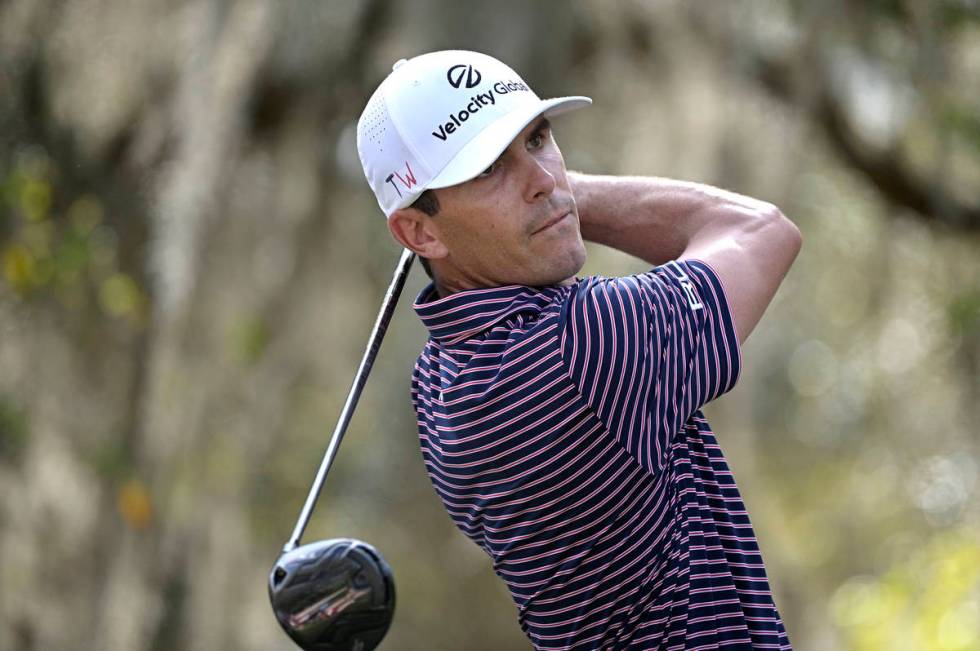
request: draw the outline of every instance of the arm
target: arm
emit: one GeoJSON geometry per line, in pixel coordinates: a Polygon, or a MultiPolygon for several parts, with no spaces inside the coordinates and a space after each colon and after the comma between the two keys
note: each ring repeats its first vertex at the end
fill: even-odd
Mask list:
{"type": "Polygon", "coordinates": [[[659,178],[602,176],[569,173],[571,188],[576,199],[583,237],[636,256],[656,266],[673,259],[699,259],[711,266],[719,276],[729,297],[740,342],[744,342],[758,322],[800,249],[802,240],[799,230],[774,205],[706,185],[659,178]]]}

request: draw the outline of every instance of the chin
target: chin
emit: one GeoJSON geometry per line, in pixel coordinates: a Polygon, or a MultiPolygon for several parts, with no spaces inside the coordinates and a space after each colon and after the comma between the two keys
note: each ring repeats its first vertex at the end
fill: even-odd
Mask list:
{"type": "Polygon", "coordinates": [[[555,259],[553,264],[546,274],[541,275],[547,279],[543,282],[537,284],[540,286],[553,285],[561,284],[570,279],[575,277],[584,265],[586,258],[584,247],[579,250],[570,251],[559,258],[555,259]]]}

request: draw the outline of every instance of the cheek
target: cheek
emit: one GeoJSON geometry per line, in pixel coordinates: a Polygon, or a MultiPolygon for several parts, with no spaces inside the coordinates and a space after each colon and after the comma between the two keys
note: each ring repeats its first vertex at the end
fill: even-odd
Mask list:
{"type": "Polygon", "coordinates": [[[560,174],[564,177],[566,170],[564,160],[562,155],[557,145],[553,141],[550,146],[542,154],[542,162],[552,174],[560,174]]]}

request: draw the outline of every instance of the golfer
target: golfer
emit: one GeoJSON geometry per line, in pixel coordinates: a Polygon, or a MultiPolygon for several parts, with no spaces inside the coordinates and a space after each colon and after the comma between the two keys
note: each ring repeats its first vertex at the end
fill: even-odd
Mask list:
{"type": "Polygon", "coordinates": [[[513,70],[491,56],[465,51],[440,51],[400,61],[370,99],[358,124],[358,150],[366,175],[396,240],[419,255],[433,280],[414,305],[430,336],[414,368],[411,395],[417,412],[421,450],[432,484],[458,528],[487,553],[517,606],[519,623],[536,649],[790,649],[748,515],[726,460],[700,407],[734,387],[740,368],[740,345],[755,327],[801,247],[800,231],[771,204],[708,186],[656,178],[597,176],[567,172],[549,122],[556,114],[592,103],[585,96],[541,100],[513,70]],[[629,277],[577,277],[586,257],[583,239],[610,246],[649,262],[651,271],[629,277]]]}

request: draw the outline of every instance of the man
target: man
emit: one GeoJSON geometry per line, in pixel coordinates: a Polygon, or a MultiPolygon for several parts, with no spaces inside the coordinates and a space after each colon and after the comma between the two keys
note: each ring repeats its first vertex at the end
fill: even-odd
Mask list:
{"type": "Polygon", "coordinates": [[[799,230],[772,205],[703,185],[651,178],[620,178],[567,173],[547,118],[592,102],[580,96],[541,101],[515,72],[490,56],[446,50],[399,62],[370,100],[358,125],[359,156],[395,239],[424,259],[433,281],[419,296],[415,308],[431,335],[414,369],[412,388],[424,461],[436,490],[457,526],[488,554],[518,607],[520,624],[536,649],[790,649],[790,644],[773,600],[753,531],[728,466],[700,407],[734,386],[740,366],[740,345],[757,323],[802,245],[799,230]],[[656,266],[649,272],[625,278],[576,278],[585,258],[583,237],[639,257],[656,266]]]}

